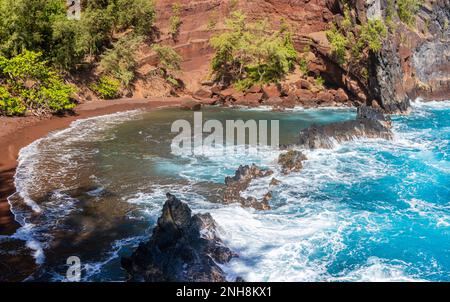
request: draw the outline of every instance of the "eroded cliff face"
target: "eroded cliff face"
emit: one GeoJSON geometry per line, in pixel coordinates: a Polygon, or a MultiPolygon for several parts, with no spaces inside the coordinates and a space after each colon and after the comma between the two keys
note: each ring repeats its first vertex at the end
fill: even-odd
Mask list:
{"type": "MultiPolygon", "coordinates": [[[[157,25],[160,31],[160,42],[173,46],[183,57],[181,78],[185,84],[186,92],[193,93],[202,87],[202,83],[208,80],[210,63],[213,53],[209,45],[210,36],[224,30],[224,21],[234,9],[241,9],[252,19],[268,18],[276,28],[283,21],[289,23],[294,34],[295,47],[301,53],[308,44],[310,48],[308,67],[312,76],[320,76],[325,79],[325,87],[335,92],[338,88],[346,94],[354,104],[365,104],[373,106],[380,106],[388,113],[404,113],[408,111],[409,99],[420,97],[427,99],[450,99],[450,88],[449,84],[450,64],[449,56],[450,48],[449,38],[450,4],[449,0],[425,0],[419,11],[415,28],[409,27],[401,22],[395,14],[393,21],[395,29],[391,30],[380,53],[369,55],[368,80],[343,68],[331,57],[331,49],[325,33],[333,22],[339,24],[343,17],[343,2],[336,0],[251,0],[247,1],[225,0],[158,0],[156,4],[158,12],[157,25]],[[167,35],[174,2],[181,4],[181,16],[182,24],[176,41],[167,35]]],[[[367,22],[368,18],[386,18],[388,4],[390,0],[349,0],[348,2],[359,23],[367,22]]],[[[155,58],[150,53],[142,61],[142,68],[153,63],[155,58]]]]}
{"type": "Polygon", "coordinates": [[[441,0],[431,2],[422,7],[419,16],[425,22],[424,26],[428,26],[428,33],[422,41],[414,48],[412,56],[412,67],[419,85],[416,85],[414,94],[430,99],[450,99],[450,4],[450,0],[441,0]]]}
{"type": "MultiPolygon", "coordinates": [[[[372,57],[372,72],[371,92],[387,112],[400,113],[406,112],[408,100],[419,97],[429,100],[450,99],[450,30],[448,25],[450,20],[450,2],[446,0],[437,0],[435,1],[425,1],[421,6],[417,16],[416,27],[412,28],[400,22],[399,18],[394,15],[395,30],[389,34],[380,53],[372,57]]],[[[387,0],[375,0],[379,7],[376,11],[379,15],[386,16],[387,0]]]]}
{"type": "MultiPolygon", "coordinates": [[[[280,25],[282,20],[290,24],[295,34],[294,38],[298,49],[303,49],[310,39],[307,35],[325,31],[333,18],[333,14],[327,6],[325,0],[249,0],[245,1],[227,0],[156,0],[156,6],[158,13],[157,26],[160,32],[160,39],[162,43],[170,45],[183,57],[184,61],[182,65],[183,73],[179,75],[185,84],[188,91],[193,92],[200,88],[202,82],[208,79],[209,69],[213,51],[209,46],[209,40],[211,36],[224,30],[224,22],[233,10],[239,9],[245,12],[250,19],[262,19],[266,18],[276,27],[280,25]],[[175,41],[168,35],[170,23],[170,18],[173,14],[172,7],[176,3],[181,5],[181,17],[182,23],[178,37],[175,41]]],[[[141,64],[144,70],[146,65],[155,64],[155,57],[150,54],[143,59],[141,64]]]]}

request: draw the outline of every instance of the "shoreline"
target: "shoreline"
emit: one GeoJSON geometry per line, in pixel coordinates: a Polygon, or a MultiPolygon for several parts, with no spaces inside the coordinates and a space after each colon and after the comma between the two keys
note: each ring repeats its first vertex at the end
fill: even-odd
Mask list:
{"type": "MultiPolygon", "coordinates": [[[[7,198],[16,192],[14,182],[15,171],[19,152],[24,147],[54,131],[66,129],[73,122],[77,120],[120,112],[138,109],[145,109],[149,110],[167,107],[178,107],[194,99],[186,97],[154,97],[146,99],[137,99],[127,98],[115,100],[94,101],[81,104],[76,107],[74,115],[52,116],[44,118],[40,118],[32,116],[24,117],[0,117],[0,156],[0,236],[11,235],[20,227],[19,223],[15,221],[14,216],[11,211],[7,198]]],[[[428,100],[421,100],[426,103],[434,101],[428,100]]],[[[203,103],[198,100],[193,100],[197,103],[203,103]]],[[[320,109],[320,107],[314,109],[320,109]]]]}
{"type": "Polygon", "coordinates": [[[14,234],[20,226],[15,220],[10,208],[7,198],[16,192],[14,184],[14,180],[15,170],[18,164],[17,160],[20,150],[36,140],[46,136],[51,132],[67,128],[73,122],[77,120],[120,112],[138,109],[155,109],[167,107],[179,107],[187,98],[179,97],[166,98],[132,99],[123,99],[107,101],[100,101],[85,103],[76,107],[74,115],[56,116],[52,116],[48,118],[26,117],[4,117],[0,119],[0,156],[0,236],[6,236],[14,234]]]}

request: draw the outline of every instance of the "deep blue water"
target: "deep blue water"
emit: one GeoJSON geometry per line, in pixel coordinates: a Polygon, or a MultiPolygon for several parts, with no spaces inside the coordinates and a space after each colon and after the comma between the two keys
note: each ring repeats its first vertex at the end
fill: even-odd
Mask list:
{"type": "MultiPolygon", "coordinates": [[[[212,152],[200,157],[190,155],[176,156],[170,153],[171,136],[166,133],[175,117],[192,114],[169,111],[132,114],[130,118],[102,118],[78,123],[64,133],[57,134],[23,151],[16,182],[23,191],[21,200],[12,202],[28,223],[28,236],[41,243],[41,251],[46,257],[44,270],[56,280],[61,273],[53,265],[64,262],[63,256],[76,252],[85,263],[84,278],[88,280],[123,280],[124,276],[119,267],[119,255],[128,255],[138,241],[147,237],[165,201],[164,194],[169,191],[188,203],[195,211],[210,212],[219,225],[222,239],[241,256],[223,267],[231,279],[238,275],[249,281],[397,281],[420,280],[450,281],[450,102],[430,103],[416,102],[411,115],[393,117],[395,140],[359,140],[338,145],[330,150],[305,151],[308,158],[302,171],[288,176],[282,176],[276,163],[278,151],[269,150],[249,155],[241,153],[222,155],[212,152]],[[212,203],[216,187],[241,164],[252,163],[271,168],[282,184],[273,189],[272,210],[266,212],[244,209],[237,205],[225,206],[212,203]],[[65,236],[57,232],[65,226],[81,230],[73,245],[66,244],[60,257],[53,256],[58,248],[49,237],[65,236]],[[55,206],[55,200],[38,203],[36,196],[44,187],[46,192],[57,192],[69,195],[55,206]],[[39,205],[43,213],[38,220],[23,205],[24,200],[39,205]],[[90,194],[73,195],[66,190],[82,187],[90,188],[90,194]],[[49,150],[48,146],[57,142],[61,144],[58,150],[49,150]],[[56,214],[61,216],[56,226],[51,218],[56,214]],[[55,176],[55,169],[62,171],[63,178],[55,176]],[[112,232],[114,236],[104,236],[105,232],[112,232]]],[[[233,111],[220,109],[204,113],[206,118],[280,119],[282,143],[293,142],[299,129],[314,123],[325,123],[353,118],[355,111],[339,109],[303,110],[281,113],[265,111],[233,111]]],[[[270,178],[255,181],[245,194],[261,196],[268,191],[270,178]]]]}

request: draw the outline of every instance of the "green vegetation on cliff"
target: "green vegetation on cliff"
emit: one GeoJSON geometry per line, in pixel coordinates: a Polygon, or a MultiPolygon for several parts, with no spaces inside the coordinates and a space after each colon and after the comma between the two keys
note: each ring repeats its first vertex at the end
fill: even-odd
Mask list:
{"type": "Polygon", "coordinates": [[[334,24],[331,29],[327,31],[327,37],[329,42],[330,42],[333,54],[335,58],[339,64],[344,64],[346,60],[347,54],[347,50],[349,42],[347,38],[344,34],[340,32],[334,24]]]}
{"type": "Polygon", "coordinates": [[[138,63],[136,60],[136,53],[140,43],[142,43],[142,37],[133,35],[125,35],[112,44],[112,48],[108,49],[100,56],[99,69],[102,74],[119,80],[122,85],[127,86],[135,79],[135,70],[138,63]]]}
{"type": "Polygon", "coordinates": [[[9,57],[20,54],[24,49],[42,52],[45,58],[58,67],[67,70],[71,69],[84,62],[87,56],[96,56],[103,52],[114,40],[113,36],[115,32],[133,29],[134,34],[147,34],[151,31],[155,17],[155,11],[151,1],[143,0],[93,0],[87,2],[79,20],[68,20],[65,1],[57,0],[0,0],[0,54],[9,57]]]}
{"type": "Polygon", "coordinates": [[[181,6],[179,3],[175,3],[172,7],[172,15],[169,20],[169,33],[174,41],[177,40],[178,36],[179,36],[180,30],[182,23],[180,15],[181,15],[181,6]]]}
{"type": "Polygon", "coordinates": [[[89,87],[108,87],[95,92],[101,96],[120,96],[120,92],[112,93],[118,81],[121,87],[127,87],[135,79],[136,65],[136,51],[142,42],[150,42],[153,36],[156,13],[153,1],[149,0],[96,0],[82,1],[81,20],[68,19],[66,0],[0,0],[0,54],[2,62],[2,68],[0,76],[0,114],[14,115],[24,114],[27,109],[36,114],[46,114],[72,108],[73,104],[69,100],[74,88],[63,83],[61,76],[65,76],[83,71],[99,75],[99,80],[89,87]],[[13,85],[18,75],[8,72],[10,65],[18,62],[22,62],[19,68],[25,68],[20,72],[27,73],[33,63],[39,68],[40,76],[47,73],[47,78],[37,77],[35,73],[26,76],[27,81],[20,79],[18,83],[13,85]],[[40,84],[28,86],[29,79],[40,84]]]}
{"type": "Polygon", "coordinates": [[[376,53],[380,51],[383,45],[383,41],[387,36],[387,28],[382,20],[374,18],[362,24],[358,24],[356,20],[350,16],[350,9],[347,5],[344,9],[344,17],[339,26],[332,24],[331,28],[327,32],[327,38],[330,43],[332,52],[336,62],[349,72],[354,73],[364,79],[368,80],[368,58],[370,53],[376,53]]]}
{"type": "Polygon", "coordinates": [[[397,0],[397,12],[399,17],[401,21],[408,25],[408,26],[413,27],[416,25],[416,16],[421,4],[422,0],[397,0]]]}
{"type": "Polygon", "coordinates": [[[254,23],[248,21],[246,15],[239,11],[234,11],[230,18],[226,20],[226,32],[222,34],[212,37],[210,42],[215,51],[215,55],[212,62],[212,69],[216,80],[224,82],[228,84],[234,83],[238,88],[243,89],[247,88],[256,83],[273,83],[277,82],[290,71],[294,68],[298,55],[294,47],[291,37],[291,33],[285,27],[278,31],[272,31],[269,26],[266,20],[258,21],[254,23]]]}
{"type": "Polygon", "coordinates": [[[47,62],[42,59],[42,54],[25,50],[20,54],[9,59],[0,55],[0,113],[7,115],[23,115],[26,109],[37,115],[61,112],[65,110],[72,109],[75,105],[71,98],[76,89],[70,85],[65,84],[61,78],[53,68],[49,67],[47,62]]]}
{"type": "Polygon", "coordinates": [[[120,81],[112,77],[106,76],[101,76],[98,82],[99,83],[92,84],[90,88],[100,97],[103,99],[113,99],[117,97],[118,97],[121,83],[120,82],[120,81]]]}
{"type": "Polygon", "coordinates": [[[157,56],[158,60],[158,68],[162,73],[167,82],[173,86],[178,87],[180,83],[178,81],[174,75],[177,72],[181,70],[181,62],[182,58],[177,52],[170,47],[158,44],[154,44],[152,48],[155,52],[157,56]]]}

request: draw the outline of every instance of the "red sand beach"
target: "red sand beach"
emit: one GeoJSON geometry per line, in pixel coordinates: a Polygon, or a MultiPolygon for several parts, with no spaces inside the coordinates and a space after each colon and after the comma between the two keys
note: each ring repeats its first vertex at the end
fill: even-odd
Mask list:
{"type": "Polygon", "coordinates": [[[63,117],[53,116],[49,118],[25,117],[0,117],[0,221],[0,235],[9,235],[15,232],[18,226],[9,208],[7,197],[15,192],[13,177],[14,177],[18,154],[20,149],[53,131],[63,129],[69,126],[75,120],[115,113],[117,112],[138,109],[151,109],[172,106],[178,106],[186,99],[180,98],[152,98],[150,99],[123,99],[111,101],[99,101],[82,104],[76,108],[74,115],[64,116],[63,117]]]}

